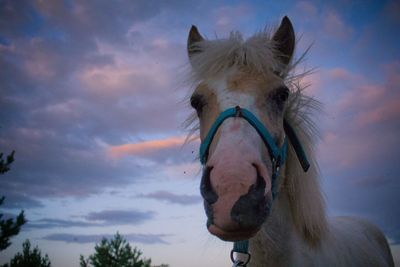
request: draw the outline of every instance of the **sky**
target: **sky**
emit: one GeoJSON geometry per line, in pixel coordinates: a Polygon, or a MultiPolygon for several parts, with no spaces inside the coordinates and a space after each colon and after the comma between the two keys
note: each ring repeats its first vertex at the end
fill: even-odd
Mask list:
{"type": "Polygon", "coordinates": [[[0,194],[7,197],[0,211],[7,216],[13,216],[23,209],[29,221],[18,236],[12,239],[12,246],[0,253],[0,263],[4,263],[22,248],[21,244],[26,238],[48,255],[54,267],[79,266],[79,255],[93,254],[95,243],[118,232],[155,264],[167,263],[172,267],[230,266],[229,253],[232,245],[211,236],[206,229],[206,219],[199,191],[200,164],[197,159],[199,140],[183,145],[187,133],[182,124],[191,112],[187,99],[191,90],[184,82],[184,74],[189,66],[186,50],[187,35],[192,23],[209,39],[228,37],[231,30],[238,30],[248,37],[267,26],[276,27],[285,14],[292,20],[297,36],[297,57],[312,44],[311,49],[300,68],[316,70],[303,81],[310,86],[304,91],[322,102],[325,111],[315,117],[320,133],[317,149],[322,185],[329,216],[350,215],[366,218],[380,227],[389,240],[396,262],[400,264],[400,178],[399,149],[400,121],[400,1],[288,1],[176,1],[121,1],[14,1],[0,0],[0,151],[7,154],[15,150],[15,160],[9,172],[0,176],[0,194]]]}

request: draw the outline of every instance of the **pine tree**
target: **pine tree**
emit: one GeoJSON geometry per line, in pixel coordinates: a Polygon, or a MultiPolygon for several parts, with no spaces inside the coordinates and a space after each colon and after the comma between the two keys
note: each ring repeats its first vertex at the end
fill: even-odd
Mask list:
{"type": "Polygon", "coordinates": [[[51,264],[47,253],[43,258],[37,245],[32,251],[31,249],[31,245],[29,240],[27,239],[23,244],[23,249],[22,253],[18,252],[11,260],[9,265],[7,264],[2,267],[51,267],[51,264]]]}
{"type": "MultiPolygon", "coordinates": [[[[11,245],[10,238],[13,236],[17,235],[20,231],[21,226],[27,222],[24,215],[24,211],[21,211],[14,221],[14,219],[10,218],[6,220],[1,218],[4,216],[0,212],[0,251],[4,250],[11,245]]],[[[14,159],[14,155],[15,151],[11,151],[13,152],[7,156],[6,160],[3,159],[3,153],[0,153],[0,174],[3,174],[10,170],[10,166],[14,159]]],[[[5,198],[3,195],[0,199],[0,207],[4,202],[5,198]]]]}
{"type": "Polygon", "coordinates": [[[142,252],[135,247],[133,249],[127,241],[117,232],[117,233],[111,241],[105,238],[101,240],[100,244],[96,244],[95,249],[95,253],[91,255],[86,259],[81,254],[80,259],[80,267],[87,267],[91,266],[96,267],[150,267],[151,259],[142,259],[142,252]]]}
{"type": "Polygon", "coordinates": [[[0,174],[2,174],[10,170],[10,168],[9,167],[14,160],[14,157],[15,151],[11,151],[13,152],[11,154],[7,156],[6,160],[3,159],[3,153],[0,153],[0,174]]]}

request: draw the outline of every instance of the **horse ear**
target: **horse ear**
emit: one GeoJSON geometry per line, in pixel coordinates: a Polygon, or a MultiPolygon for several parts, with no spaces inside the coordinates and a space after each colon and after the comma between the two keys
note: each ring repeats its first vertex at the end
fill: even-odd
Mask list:
{"type": "Polygon", "coordinates": [[[282,20],[280,25],[278,29],[273,36],[272,40],[273,40],[275,44],[275,48],[279,54],[280,55],[277,55],[278,58],[284,66],[288,65],[292,57],[294,51],[295,43],[295,35],[293,27],[291,22],[287,16],[285,16],[282,20]]]}
{"type": "Polygon", "coordinates": [[[204,39],[199,32],[196,26],[192,25],[192,26],[189,33],[187,43],[187,49],[189,57],[190,57],[196,53],[201,52],[201,51],[197,45],[196,47],[196,43],[203,41],[204,39]]]}

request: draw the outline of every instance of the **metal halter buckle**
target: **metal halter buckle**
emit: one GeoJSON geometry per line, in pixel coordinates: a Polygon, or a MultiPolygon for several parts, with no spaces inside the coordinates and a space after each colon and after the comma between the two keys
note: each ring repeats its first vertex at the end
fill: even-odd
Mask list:
{"type": "Polygon", "coordinates": [[[249,262],[251,258],[251,254],[247,252],[248,253],[237,252],[233,250],[231,250],[230,257],[233,264],[232,267],[237,267],[241,266],[242,267],[246,267],[249,262]],[[246,259],[244,261],[238,258],[235,259],[234,254],[235,253],[239,253],[243,255],[246,255],[246,259]]]}
{"type": "Polygon", "coordinates": [[[235,109],[235,117],[242,117],[242,112],[240,106],[236,106],[235,109]]]}
{"type": "Polygon", "coordinates": [[[278,159],[274,158],[272,158],[272,164],[273,172],[277,174],[279,171],[281,164],[281,156],[279,156],[278,159]]]}

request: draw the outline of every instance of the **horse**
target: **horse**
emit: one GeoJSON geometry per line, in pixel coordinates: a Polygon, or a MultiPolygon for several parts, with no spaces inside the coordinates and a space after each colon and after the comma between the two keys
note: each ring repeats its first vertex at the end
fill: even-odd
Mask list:
{"type": "Polygon", "coordinates": [[[328,218],[325,211],[325,204],[318,181],[319,175],[314,150],[318,130],[311,116],[321,107],[317,100],[306,95],[301,80],[307,73],[299,74],[294,70],[302,57],[294,61],[295,33],[291,21],[285,16],[275,31],[262,30],[245,40],[240,32],[233,32],[225,39],[208,40],[201,35],[196,26],[192,25],[187,39],[187,49],[190,65],[189,78],[193,85],[190,104],[194,109],[192,121],[197,121],[201,143],[200,150],[200,159],[203,167],[200,188],[207,220],[207,228],[210,233],[222,240],[236,242],[230,256],[235,266],[267,267],[273,266],[395,266],[389,245],[384,235],[377,227],[365,220],[353,217],[338,217],[328,218]]]}

